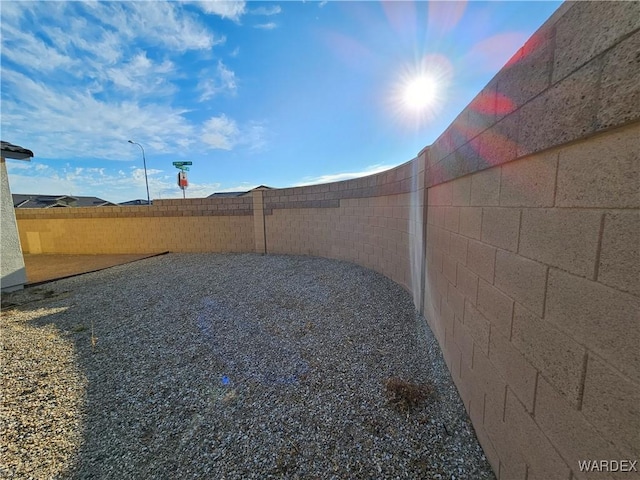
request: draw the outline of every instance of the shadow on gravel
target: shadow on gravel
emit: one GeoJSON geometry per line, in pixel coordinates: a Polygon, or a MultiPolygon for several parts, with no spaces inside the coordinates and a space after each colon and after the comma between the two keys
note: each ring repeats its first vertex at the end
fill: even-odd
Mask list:
{"type": "MultiPolygon", "coordinates": [[[[408,292],[379,274],[348,263],[312,257],[203,254],[172,254],[48,284],[40,293],[34,289],[8,298],[15,310],[3,313],[3,321],[20,322],[20,316],[43,307],[61,309],[26,323],[46,335],[54,334],[73,344],[74,361],[86,384],[81,411],[80,443],[62,478],[442,478],[495,479],[479,445],[432,334],[415,311],[408,292]],[[385,380],[395,377],[432,388],[428,395],[397,411],[385,392],[385,380]]],[[[46,472],[45,459],[32,457],[21,452],[23,464],[32,465],[33,477],[46,472]]],[[[78,427],[71,421],[52,427],[60,432],[78,427]]],[[[36,409],[41,398],[36,392],[29,399],[36,409]]],[[[64,391],[54,394],[56,402],[65,402],[64,391]]],[[[53,462],[64,466],[64,460],[53,455],[53,462]]],[[[28,355],[39,356],[37,347],[28,355]]]]}

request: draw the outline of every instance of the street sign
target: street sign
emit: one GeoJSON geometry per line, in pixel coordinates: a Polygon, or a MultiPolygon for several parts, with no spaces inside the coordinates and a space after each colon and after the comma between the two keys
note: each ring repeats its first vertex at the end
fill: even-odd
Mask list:
{"type": "Polygon", "coordinates": [[[183,172],[181,171],[178,175],[178,186],[184,190],[188,185],[187,175],[183,172]]]}
{"type": "Polygon", "coordinates": [[[187,165],[192,165],[192,162],[190,161],[184,161],[182,162],[173,162],[173,165],[177,167],[181,167],[187,165]]]}

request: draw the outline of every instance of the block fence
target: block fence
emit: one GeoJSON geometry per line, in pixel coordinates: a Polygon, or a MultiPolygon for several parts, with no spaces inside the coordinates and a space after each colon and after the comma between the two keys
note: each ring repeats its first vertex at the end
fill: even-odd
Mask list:
{"type": "Polygon", "coordinates": [[[369,177],[328,184],[273,190],[255,190],[246,197],[155,201],[153,206],[16,211],[22,246],[26,253],[248,252],[314,255],[351,261],[380,272],[408,289],[439,341],[449,369],[484,450],[499,479],[531,479],[633,478],[633,474],[581,471],[580,460],[640,460],[640,2],[566,2],[487,85],[434,144],[403,165],[369,177]]]}

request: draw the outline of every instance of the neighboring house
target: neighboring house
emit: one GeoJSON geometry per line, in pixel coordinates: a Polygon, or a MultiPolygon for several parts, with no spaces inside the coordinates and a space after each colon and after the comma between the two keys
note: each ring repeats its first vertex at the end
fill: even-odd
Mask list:
{"type": "Polygon", "coordinates": [[[17,226],[14,207],[11,202],[11,195],[5,159],[11,159],[29,161],[33,156],[33,152],[25,148],[2,141],[0,145],[0,208],[1,212],[0,237],[1,254],[0,259],[0,287],[3,292],[22,289],[27,281],[26,272],[17,226]]]}
{"type": "Polygon", "coordinates": [[[208,196],[207,198],[219,198],[234,197],[238,197],[247,193],[248,192],[220,192],[218,193],[214,193],[208,196]]]}
{"type": "Polygon", "coordinates": [[[57,195],[18,194],[12,194],[14,208],[34,208],[85,207],[108,206],[117,206],[117,204],[113,203],[97,197],[83,196],[57,195]]]}
{"type": "Polygon", "coordinates": [[[227,192],[213,193],[206,198],[234,197],[246,196],[250,194],[255,190],[261,189],[262,190],[269,190],[273,188],[265,185],[261,185],[248,191],[238,192],[227,192]]]}
{"type": "MultiPolygon", "coordinates": [[[[120,206],[132,206],[147,205],[148,203],[146,199],[134,199],[136,200],[132,200],[124,202],[119,203],[120,206]]],[[[153,200],[151,200],[150,202],[151,206],[153,204],[153,200]]]]}

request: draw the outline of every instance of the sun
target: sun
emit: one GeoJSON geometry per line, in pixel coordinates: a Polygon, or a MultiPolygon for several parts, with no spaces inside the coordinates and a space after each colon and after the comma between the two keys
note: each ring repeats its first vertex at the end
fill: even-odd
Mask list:
{"type": "Polygon", "coordinates": [[[402,127],[421,128],[435,120],[442,111],[447,101],[453,76],[453,65],[445,55],[433,53],[423,56],[419,61],[400,65],[395,74],[395,81],[390,86],[389,94],[386,98],[387,105],[393,117],[402,127]]]}
{"type": "Polygon", "coordinates": [[[402,101],[404,108],[417,112],[421,112],[425,110],[433,107],[438,98],[439,85],[435,78],[427,74],[423,74],[407,80],[403,88],[402,101]]]}

